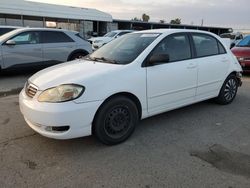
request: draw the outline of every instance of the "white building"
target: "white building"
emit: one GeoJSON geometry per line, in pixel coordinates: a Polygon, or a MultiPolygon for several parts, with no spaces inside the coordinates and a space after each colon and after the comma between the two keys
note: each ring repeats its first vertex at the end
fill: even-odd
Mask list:
{"type": "Polygon", "coordinates": [[[135,21],[127,20],[120,20],[118,19],[114,20],[110,14],[94,9],[75,7],[58,5],[34,2],[26,0],[0,0],[0,25],[5,25],[37,27],[52,27],[73,30],[79,31],[81,35],[87,38],[94,34],[97,35],[102,35],[112,30],[121,29],[126,29],[139,30],[161,28],[169,28],[192,29],[198,29],[212,32],[217,34],[226,33],[232,31],[232,28],[212,27],[208,26],[180,25],[174,25],[166,23],[150,22],[135,21]]]}
{"type": "Polygon", "coordinates": [[[111,15],[95,9],[84,8],[65,6],[34,2],[23,0],[1,0],[0,5],[0,25],[28,26],[31,27],[53,27],[66,29],[79,31],[81,35],[85,36],[91,32],[94,32],[100,35],[105,33],[110,30],[111,24],[113,20],[111,15]]]}

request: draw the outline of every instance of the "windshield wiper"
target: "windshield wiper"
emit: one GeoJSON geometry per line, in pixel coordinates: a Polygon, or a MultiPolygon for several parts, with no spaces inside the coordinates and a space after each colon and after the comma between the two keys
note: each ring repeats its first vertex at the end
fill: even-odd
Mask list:
{"type": "Polygon", "coordinates": [[[92,57],[91,60],[101,62],[105,62],[114,64],[118,64],[119,63],[115,60],[110,59],[103,57],[92,57]]]}
{"type": "Polygon", "coordinates": [[[83,58],[86,58],[84,59],[95,61],[101,62],[105,62],[114,64],[118,64],[119,63],[115,60],[110,59],[103,57],[95,57],[87,56],[83,58]]]}

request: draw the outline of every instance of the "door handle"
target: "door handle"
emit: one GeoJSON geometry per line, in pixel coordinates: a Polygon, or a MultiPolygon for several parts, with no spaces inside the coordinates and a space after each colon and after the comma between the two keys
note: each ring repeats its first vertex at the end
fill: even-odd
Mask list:
{"type": "Polygon", "coordinates": [[[194,63],[189,63],[187,67],[189,69],[197,68],[195,67],[198,66],[194,63]]]}
{"type": "Polygon", "coordinates": [[[43,49],[41,48],[34,48],[34,51],[41,51],[43,49]]]}
{"type": "Polygon", "coordinates": [[[221,62],[228,62],[228,59],[227,58],[223,58],[222,60],[221,58],[221,62]]]}

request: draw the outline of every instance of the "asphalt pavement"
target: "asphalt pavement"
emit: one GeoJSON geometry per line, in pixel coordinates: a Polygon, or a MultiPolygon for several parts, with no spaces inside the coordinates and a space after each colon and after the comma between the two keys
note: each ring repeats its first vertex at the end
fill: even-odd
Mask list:
{"type": "MultiPolygon", "coordinates": [[[[140,187],[145,188],[164,187],[177,188],[181,187],[200,188],[250,188],[250,123],[249,119],[250,111],[250,76],[245,76],[241,87],[235,100],[232,104],[223,106],[207,101],[169,112],[141,121],[131,138],[122,144],[114,146],[107,146],[100,143],[92,136],[84,138],[60,141],[43,137],[36,133],[27,126],[19,110],[18,95],[14,92],[0,96],[0,187],[82,187],[86,188],[105,187],[109,188],[124,187],[135,188],[140,187]]],[[[0,87],[11,82],[16,83],[11,76],[5,76],[5,80],[0,80],[0,87]]],[[[18,75],[24,79],[19,79],[21,88],[29,75],[18,75]]]]}

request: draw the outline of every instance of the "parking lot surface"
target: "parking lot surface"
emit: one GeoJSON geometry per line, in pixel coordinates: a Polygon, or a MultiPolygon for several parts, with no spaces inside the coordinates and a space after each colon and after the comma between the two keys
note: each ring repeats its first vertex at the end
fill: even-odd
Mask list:
{"type": "MultiPolygon", "coordinates": [[[[141,121],[131,138],[122,144],[110,147],[99,143],[93,136],[84,138],[60,141],[46,138],[39,135],[30,129],[25,123],[19,110],[18,95],[1,96],[0,102],[0,187],[83,187],[87,188],[98,187],[128,187],[132,188],[141,187],[145,188],[158,187],[185,187],[200,188],[204,187],[241,188],[250,188],[250,125],[249,121],[250,107],[250,76],[245,76],[241,87],[235,100],[232,104],[224,106],[218,105],[210,101],[204,102],[169,112],[141,121]]],[[[21,76],[20,85],[24,83],[28,76],[21,76]]],[[[0,84],[9,83],[8,75],[5,81],[0,80],[0,84]]]]}

